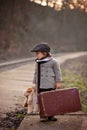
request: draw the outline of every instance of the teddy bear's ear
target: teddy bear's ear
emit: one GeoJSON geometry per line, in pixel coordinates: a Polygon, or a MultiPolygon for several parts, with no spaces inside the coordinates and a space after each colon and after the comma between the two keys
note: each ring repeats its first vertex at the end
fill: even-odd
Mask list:
{"type": "Polygon", "coordinates": [[[32,92],[32,88],[28,88],[27,91],[28,92],[32,92]]]}

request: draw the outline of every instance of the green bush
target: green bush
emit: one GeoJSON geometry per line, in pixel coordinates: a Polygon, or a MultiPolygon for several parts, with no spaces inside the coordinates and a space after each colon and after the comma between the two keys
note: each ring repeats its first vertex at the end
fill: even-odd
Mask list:
{"type": "Polygon", "coordinates": [[[62,74],[63,78],[62,87],[64,88],[77,87],[79,89],[81,100],[82,106],[82,110],[83,112],[87,112],[87,84],[83,78],[77,74],[74,73],[67,69],[62,69],[62,74]]]}

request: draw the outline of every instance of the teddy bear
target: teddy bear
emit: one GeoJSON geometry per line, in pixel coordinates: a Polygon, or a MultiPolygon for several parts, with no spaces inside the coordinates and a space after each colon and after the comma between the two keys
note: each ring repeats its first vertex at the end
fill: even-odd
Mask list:
{"type": "Polygon", "coordinates": [[[24,107],[27,107],[28,108],[27,111],[28,114],[35,114],[39,113],[39,108],[37,96],[36,90],[32,87],[29,87],[25,92],[24,94],[26,98],[24,105],[24,107]]]}

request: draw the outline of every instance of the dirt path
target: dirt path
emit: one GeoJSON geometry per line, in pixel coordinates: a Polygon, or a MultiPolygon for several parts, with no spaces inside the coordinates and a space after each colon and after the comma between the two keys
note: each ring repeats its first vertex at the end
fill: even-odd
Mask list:
{"type": "MultiPolygon", "coordinates": [[[[18,108],[19,106],[22,107],[24,99],[24,95],[23,94],[27,87],[31,86],[32,84],[33,75],[34,71],[34,62],[30,62],[28,65],[28,63],[25,65],[18,67],[15,68],[10,70],[6,70],[6,71],[0,73],[0,115],[9,111],[12,111],[18,108]]],[[[55,57],[58,61],[60,64],[67,60],[68,59],[69,59],[81,56],[87,54],[87,52],[80,52],[78,53],[72,53],[61,55],[58,57],[58,55],[55,55],[55,57]]]]}
{"type": "MultiPolygon", "coordinates": [[[[34,70],[34,62],[30,62],[22,65],[21,64],[17,65],[16,64],[9,68],[10,67],[5,68],[5,71],[1,71],[0,74],[0,117],[6,118],[6,114],[5,113],[17,110],[23,108],[24,96],[24,92],[26,89],[27,88],[32,85],[32,82],[34,70]]],[[[85,55],[87,54],[87,52],[81,52],[77,53],[72,53],[57,55],[55,55],[55,57],[58,61],[61,64],[67,60],[68,59],[72,59],[80,56],[85,55]]]]}
{"type": "MultiPolygon", "coordinates": [[[[24,112],[19,110],[23,108],[24,96],[24,92],[26,89],[27,88],[32,85],[32,82],[34,70],[34,65],[35,65],[33,61],[31,62],[29,61],[28,63],[19,63],[20,61],[17,61],[19,64],[14,64],[11,62],[12,66],[7,66],[8,63],[7,62],[5,68],[0,68],[1,72],[0,70],[0,119],[4,118],[4,121],[2,120],[3,129],[1,127],[0,130],[7,130],[8,130],[7,125],[10,128],[9,126],[14,126],[14,122],[15,120],[15,124],[20,124],[20,119],[18,122],[18,117],[16,120],[15,117],[17,117],[18,109],[20,113],[21,112],[24,112]],[[13,117],[14,119],[12,122],[13,117]],[[14,113],[12,112],[13,110],[14,112],[14,113]],[[15,113],[16,115],[16,116],[14,115],[15,113]],[[8,114],[6,113],[9,112],[8,114]],[[8,118],[8,122],[7,120],[8,118]],[[10,119],[10,123],[9,121],[10,119]]],[[[87,54],[87,52],[83,52],[79,53],[71,53],[59,55],[59,54],[54,56],[58,61],[61,64],[67,60],[67,59],[71,59],[87,54]]],[[[85,120],[85,116],[83,120],[83,118],[77,117],[83,122],[82,125],[85,126],[87,126],[83,124],[86,124],[85,120]]],[[[28,120],[30,120],[30,119],[26,117],[24,121],[25,121],[25,125],[28,120]]],[[[60,118],[62,117],[58,118],[61,122],[61,120],[66,117],[60,118]]],[[[46,126],[46,130],[47,129],[50,127],[46,126]]],[[[62,128],[64,128],[61,125],[59,126],[62,128]]],[[[69,119],[67,117],[67,121],[67,123],[69,119]]],[[[55,128],[56,130],[56,126],[59,124],[56,124],[55,128]]],[[[86,130],[87,129],[80,129],[82,130],[86,130]]],[[[16,127],[19,125],[15,125],[16,127]]],[[[76,125],[75,128],[77,128],[77,127],[76,125]]],[[[37,129],[39,126],[37,127],[36,125],[37,129]]],[[[22,130],[21,127],[20,130],[22,130]]],[[[38,117],[37,119],[39,120],[38,117]]],[[[72,123],[72,118],[71,121],[72,123]]],[[[77,124],[80,125],[79,123],[77,124]]],[[[79,128],[80,128],[80,126],[78,127],[79,128]]],[[[34,119],[36,119],[35,117],[34,119]]],[[[77,121],[79,122],[79,120],[77,121]]],[[[62,124],[64,125],[66,124],[62,124]]],[[[4,64],[5,66],[5,63],[4,64]]],[[[37,123],[37,120],[36,121],[37,123]]],[[[23,126],[24,128],[24,125],[23,126]]],[[[32,127],[31,128],[32,130],[32,127]]],[[[44,127],[43,128],[44,130],[44,127]]]]}

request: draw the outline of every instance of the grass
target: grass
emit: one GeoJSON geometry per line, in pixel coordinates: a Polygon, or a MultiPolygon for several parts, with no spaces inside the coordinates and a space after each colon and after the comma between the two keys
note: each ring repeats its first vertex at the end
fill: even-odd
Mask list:
{"type": "Polygon", "coordinates": [[[19,113],[17,114],[17,118],[24,118],[26,115],[19,113]]]}
{"type": "Polygon", "coordinates": [[[63,81],[62,86],[63,88],[67,88],[68,86],[68,88],[73,87],[77,87],[79,89],[81,101],[82,106],[82,110],[83,112],[87,112],[87,84],[85,80],[80,76],[79,75],[74,73],[71,71],[67,69],[62,69],[63,81]]]}
{"type": "Polygon", "coordinates": [[[10,128],[7,130],[14,130],[14,128],[10,128]]]}

